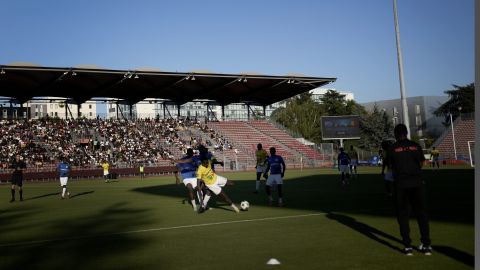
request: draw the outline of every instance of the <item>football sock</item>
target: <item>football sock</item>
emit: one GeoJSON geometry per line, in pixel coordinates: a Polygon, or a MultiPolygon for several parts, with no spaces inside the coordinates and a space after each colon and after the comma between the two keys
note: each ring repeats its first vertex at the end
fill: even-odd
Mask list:
{"type": "Polygon", "coordinates": [[[283,196],[282,185],[278,184],[280,185],[277,185],[277,188],[279,200],[280,202],[283,196]]]}
{"type": "Polygon", "coordinates": [[[19,190],[20,198],[21,199],[23,199],[23,190],[21,189],[19,190]]]}
{"type": "Polygon", "coordinates": [[[258,179],[256,182],[256,190],[258,191],[260,186],[260,182],[258,179]]]}
{"type": "Polygon", "coordinates": [[[199,202],[202,202],[203,193],[202,190],[199,190],[196,192],[197,196],[199,202]]]}
{"type": "Polygon", "coordinates": [[[64,197],[66,192],[66,187],[64,186],[62,190],[62,197],[64,197]]]}
{"type": "Polygon", "coordinates": [[[11,189],[11,194],[12,198],[15,198],[15,189],[11,189]]]}
{"type": "Polygon", "coordinates": [[[195,209],[196,205],[196,201],[195,200],[191,200],[192,205],[195,209]]]}
{"type": "Polygon", "coordinates": [[[211,196],[207,194],[207,196],[206,194],[203,200],[203,207],[206,207],[211,196]]]}

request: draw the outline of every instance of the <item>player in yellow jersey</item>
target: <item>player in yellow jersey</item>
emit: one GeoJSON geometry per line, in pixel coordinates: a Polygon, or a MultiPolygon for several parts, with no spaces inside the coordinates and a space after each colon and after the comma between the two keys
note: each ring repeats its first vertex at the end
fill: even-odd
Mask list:
{"type": "Polygon", "coordinates": [[[440,153],[439,152],[435,147],[432,147],[430,159],[431,159],[431,164],[433,169],[435,169],[435,164],[437,165],[437,169],[439,169],[439,157],[440,153]]]}
{"type": "Polygon", "coordinates": [[[139,173],[141,178],[145,178],[145,167],[143,163],[141,163],[139,167],[139,173]]]}
{"type": "Polygon", "coordinates": [[[199,213],[203,213],[210,198],[210,193],[213,192],[214,194],[219,196],[231,206],[236,213],[240,212],[238,208],[221,188],[226,185],[228,180],[224,177],[216,174],[211,165],[212,161],[205,156],[200,156],[201,164],[197,170],[196,175],[198,182],[198,186],[204,183],[207,188],[207,191],[199,209],[199,213]]]}
{"type": "Polygon", "coordinates": [[[109,167],[110,167],[109,163],[105,160],[103,160],[100,166],[103,168],[103,173],[106,184],[107,183],[109,182],[109,167]]]}
{"type": "Polygon", "coordinates": [[[262,144],[260,142],[257,146],[257,150],[255,154],[256,156],[256,167],[255,165],[256,171],[256,188],[254,192],[256,194],[258,193],[260,186],[260,180],[263,173],[264,175],[265,170],[267,166],[267,160],[268,156],[267,152],[263,148],[262,144]]]}

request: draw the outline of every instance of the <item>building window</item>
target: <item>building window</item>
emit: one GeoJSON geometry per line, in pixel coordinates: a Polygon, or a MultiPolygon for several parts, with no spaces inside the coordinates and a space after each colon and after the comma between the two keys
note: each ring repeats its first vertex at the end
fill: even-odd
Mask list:
{"type": "Polygon", "coordinates": [[[420,114],[421,110],[420,109],[420,105],[415,105],[415,112],[416,114],[420,114]]]}
{"type": "Polygon", "coordinates": [[[415,120],[416,126],[421,126],[422,125],[422,121],[421,116],[419,116],[419,115],[415,117],[415,120]]]}
{"type": "Polygon", "coordinates": [[[92,105],[90,103],[89,108],[90,109],[92,109],[92,105]]]}

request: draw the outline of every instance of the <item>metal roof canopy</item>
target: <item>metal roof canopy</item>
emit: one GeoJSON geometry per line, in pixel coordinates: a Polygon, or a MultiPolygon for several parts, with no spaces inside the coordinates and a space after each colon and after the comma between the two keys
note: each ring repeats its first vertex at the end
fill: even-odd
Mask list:
{"type": "Polygon", "coordinates": [[[62,97],[68,99],[70,103],[80,104],[95,98],[118,99],[121,103],[133,105],[147,98],[166,100],[179,105],[195,100],[209,100],[221,105],[227,105],[231,103],[246,103],[252,105],[265,106],[330,83],[336,81],[336,78],[329,78],[294,76],[275,76],[251,74],[227,74],[184,72],[170,72],[135,70],[118,70],[79,68],[67,68],[0,65],[0,96],[9,97],[16,103],[22,104],[37,97],[62,97]]]}

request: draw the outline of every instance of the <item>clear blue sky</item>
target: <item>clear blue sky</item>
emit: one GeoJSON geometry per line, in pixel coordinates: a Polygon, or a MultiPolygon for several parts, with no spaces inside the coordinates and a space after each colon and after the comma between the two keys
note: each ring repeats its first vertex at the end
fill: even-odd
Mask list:
{"type": "MultiPolygon", "coordinates": [[[[1,0],[0,16],[2,20],[0,51],[0,65],[15,62],[32,62],[43,66],[70,67],[85,64],[93,64],[110,69],[133,69],[141,67],[153,67],[166,71],[186,72],[201,69],[221,73],[255,72],[270,75],[284,75],[288,73],[301,73],[308,76],[337,77],[338,81],[330,86],[338,90],[353,92],[358,103],[400,97],[395,41],[392,0],[250,0],[238,1],[216,0],[126,1],[86,0],[76,1],[54,0],[1,0]]],[[[397,0],[404,64],[407,96],[432,95],[444,95],[443,91],[452,89],[452,84],[465,85],[474,81],[474,0],[397,0]]]]}

